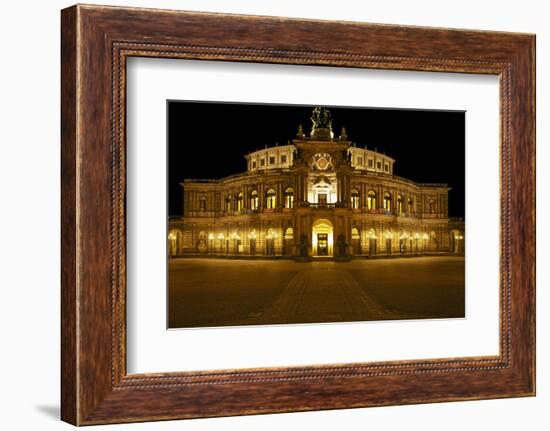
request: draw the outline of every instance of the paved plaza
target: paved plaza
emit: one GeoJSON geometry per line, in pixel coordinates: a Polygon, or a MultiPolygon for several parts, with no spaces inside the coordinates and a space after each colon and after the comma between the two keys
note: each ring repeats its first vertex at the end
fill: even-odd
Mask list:
{"type": "Polygon", "coordinates": [[[464,258],[449,256],[353,260],[348,262],[320,261],[298,263],[287,260],[255,260],[196,258],[171,259],[169,266],[169,324],[170,328],[239,325],[303,323],[464,317],[464,258]]]}

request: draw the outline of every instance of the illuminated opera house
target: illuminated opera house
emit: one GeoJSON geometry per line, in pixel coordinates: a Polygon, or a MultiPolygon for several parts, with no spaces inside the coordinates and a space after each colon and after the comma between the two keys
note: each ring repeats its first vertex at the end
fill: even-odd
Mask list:
{"type": "Polygon", "coordinates": [[[169,219],[168,245],[169,255],[277,256],[300,258],[370,256],[382,256],[406,254],[464,253],[464,222],[448,217],[448,193],[450,189],[446,184],[420,183],[394,175],[394,159],[364,146],[358,146],[348,139],[345,127],[337,137],[333,132],[330,112],[323,108],[315,108],[311,116],[312,126],[308,135],[300,125],[296,136],[289,144],[262,149],[245,155],[247,171],[219,179],[186,179],[183,183],[183,216],[169,219]]]}

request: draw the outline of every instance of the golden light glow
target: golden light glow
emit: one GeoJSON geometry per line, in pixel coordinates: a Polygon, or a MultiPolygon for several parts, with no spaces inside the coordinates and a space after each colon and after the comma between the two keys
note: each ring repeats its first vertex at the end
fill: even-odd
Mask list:
{"type": "Polygon", "coordinates": [[[317,237],[318,234],[327,234],[328,250],[328,255],[331,256],[333,255],[333,226],[331,222],[326,219],[318,219],[313,223],[312,232],[312,255],[315,256],[317,255],[317,248],[318,244],[317,237]]]}

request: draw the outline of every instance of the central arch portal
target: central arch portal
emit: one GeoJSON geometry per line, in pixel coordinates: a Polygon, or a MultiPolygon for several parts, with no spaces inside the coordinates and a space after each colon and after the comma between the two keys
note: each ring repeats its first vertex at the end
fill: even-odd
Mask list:
{"type": "Polygon", "coordinates": [[[333,256],[333,225],[329,220],[325,219],[318,219],[313,223],[312,230],[312,256],[333,256]]]}

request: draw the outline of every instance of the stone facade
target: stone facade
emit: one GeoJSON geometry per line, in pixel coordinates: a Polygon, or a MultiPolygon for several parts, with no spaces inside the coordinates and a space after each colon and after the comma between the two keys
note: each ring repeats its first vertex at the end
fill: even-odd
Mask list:
{"type": "Polygon", "coordinates": [[[203,254],[241,256],[281,256],[296,257],[325,256],[346,257],[445,252],[464,253],[464,222],[460,219],[448,219],[448,185],[419,183],[394,175],[394,159],[384,154],[352,144],[343,128],[338,137],[334,137],[329,111],[316,108],[312,117],[313,127],[308,137],[300,126],[296,136],[289,145],[267,148],[245,155],[248,171],[217,180],[183,180],[183,217],[172,217],[169,222],[168,247],[170,256],[203,254]]]}

